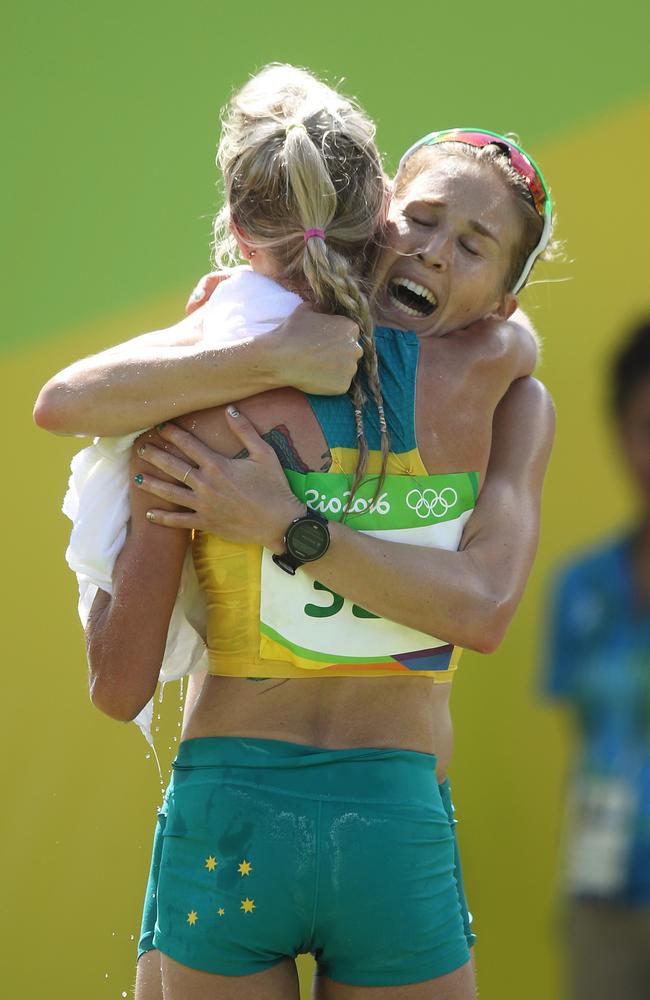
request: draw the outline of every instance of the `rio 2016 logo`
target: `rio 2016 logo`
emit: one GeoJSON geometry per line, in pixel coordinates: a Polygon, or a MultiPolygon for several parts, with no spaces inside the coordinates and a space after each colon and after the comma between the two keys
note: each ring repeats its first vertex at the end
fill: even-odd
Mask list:
{"type": "Polygon", "coordinates": [[[458,493],[451,487],[446,487],[439,492],[434,489],[426,489],[422,491],[414,489],[409,492],[406,498],[406,502],[409,508],[415,511],[418,517],[425,519],[429,516],[436,518],[444,517],[455,505],[458,500],[458,493]]]}
{"type": "MultiPolygon", "coordinates": [[[[351,491],[345,491],[342,499],[338,497],[329,497],[324,493],[320,493],[318,489],[311,488],[305,491],[305,503],[312,509],[325,513],[336,514],[348,511],[348,505],[351,491]]],[[[391,506],[387,498],[387,493],[383,492],[375,501],[368,500],[361,497],[356,497],[350,509],[350,513],[376,513],[384,516],[390,512],[391,506]]]]}

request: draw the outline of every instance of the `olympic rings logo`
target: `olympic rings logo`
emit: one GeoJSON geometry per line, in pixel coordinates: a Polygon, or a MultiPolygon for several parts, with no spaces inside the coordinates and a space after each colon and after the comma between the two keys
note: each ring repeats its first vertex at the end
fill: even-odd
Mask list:
{"type": "Polygon", "coordinates": [[[414,489],[409,492],[406,498],[407,506],[416,512],[419,518],[426,519],[429,515],[438,518],[443,517],[454,507],[458,500],[458,494],[453,488],[447,487],[439,492],[434,489],[426,489],[422,491],[414,489]]]}

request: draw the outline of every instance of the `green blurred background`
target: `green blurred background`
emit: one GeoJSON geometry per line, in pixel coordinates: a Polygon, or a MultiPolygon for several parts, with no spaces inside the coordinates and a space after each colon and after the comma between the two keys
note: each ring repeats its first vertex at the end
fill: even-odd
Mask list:
{"type": "MultiPolygon", "coordinates": [[[[559,409],[558,439],[546,489],[540,554],[524,600],[502,649],[489,658],[465,653],[453,695],[458,747],[452,772],[468,891],[479,936],[477,959],[482,1000],[555,1000],[561,992],[561,911],[555,903],[563,786],[570,737],[565,722],[537,701],[542,598],[547,574],[561,556],[618,524],[631,507],[602,414],[602,375],[613,345],[627,326],[649,308],[647,183],[650,142],[647,6],[628,0],[599,12],[594,5],[551,0],[543,5],[411,3],[392,7],[348,2],[239,5],[114,0],[107,4],[10,2],[4,10],[1,66],[5,141],[2,159],[4,316],[2,330],[5,535],[3,594],[5,745],[2,755],[2,940],[8,957],[1,974],[7,997],[117,998],[131,994],[140,909],[161,782],[139,731],[101,716],[88,703],[82,633],[76,616],[76,585],[63,560],[68,524],[59,511],[70,458],[81,442],[48,436],[31,423],[31,406],[42,381],[77,357],[178,318],[195,279],[208,269],[209,222],[217,204],[213,159],[220,109],[233,87],[270,60],[306,65],[357,96],[375,120],[389,169],[412,140],[432,129],[460,123],[517,132],[544,169],[556,196],[567,260],[541,268],[523,301],[546,342],[540,375],[551,388],[559,409]]],[[[165,774],[177,743],[179,690],[169,686],[160,709],[158,746],[165,774]]],[[[309,996],[310,961],[301,959],[303,998],[309,996]]]]}

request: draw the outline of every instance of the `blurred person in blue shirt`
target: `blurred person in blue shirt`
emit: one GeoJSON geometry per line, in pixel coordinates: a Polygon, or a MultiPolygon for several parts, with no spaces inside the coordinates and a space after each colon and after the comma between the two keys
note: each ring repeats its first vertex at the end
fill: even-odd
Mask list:
{"type": "Polygon", "coordinates": [[[611,403],[623,464],[630,475],[638,501],[636,520],[627,529],[571,559],[558,573],[551,589],[548,654],[545,678],[546,693],[568,705],[579,741],[570,784],[564,864],[564,885],[568,898],[567,943],[572,1000],[647,1000],[650,996],[650,319],[636,328],[615,357],[610,376],[611,403]]]}

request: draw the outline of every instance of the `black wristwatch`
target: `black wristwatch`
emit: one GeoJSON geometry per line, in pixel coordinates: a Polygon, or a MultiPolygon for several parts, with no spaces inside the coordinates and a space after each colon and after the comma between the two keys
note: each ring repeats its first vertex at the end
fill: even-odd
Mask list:
{"type": "Polygon", "coordinates": [[[305,563],[313,561],[321,557],[328,550],[330,543],[330,537],[327,518],[307,507],[306,513],[294,519],[288,527],[284,537],[286,551],[280,555],[272,554],[273,562],[290,575],[295,575],[296,569],[305,563]]]}

